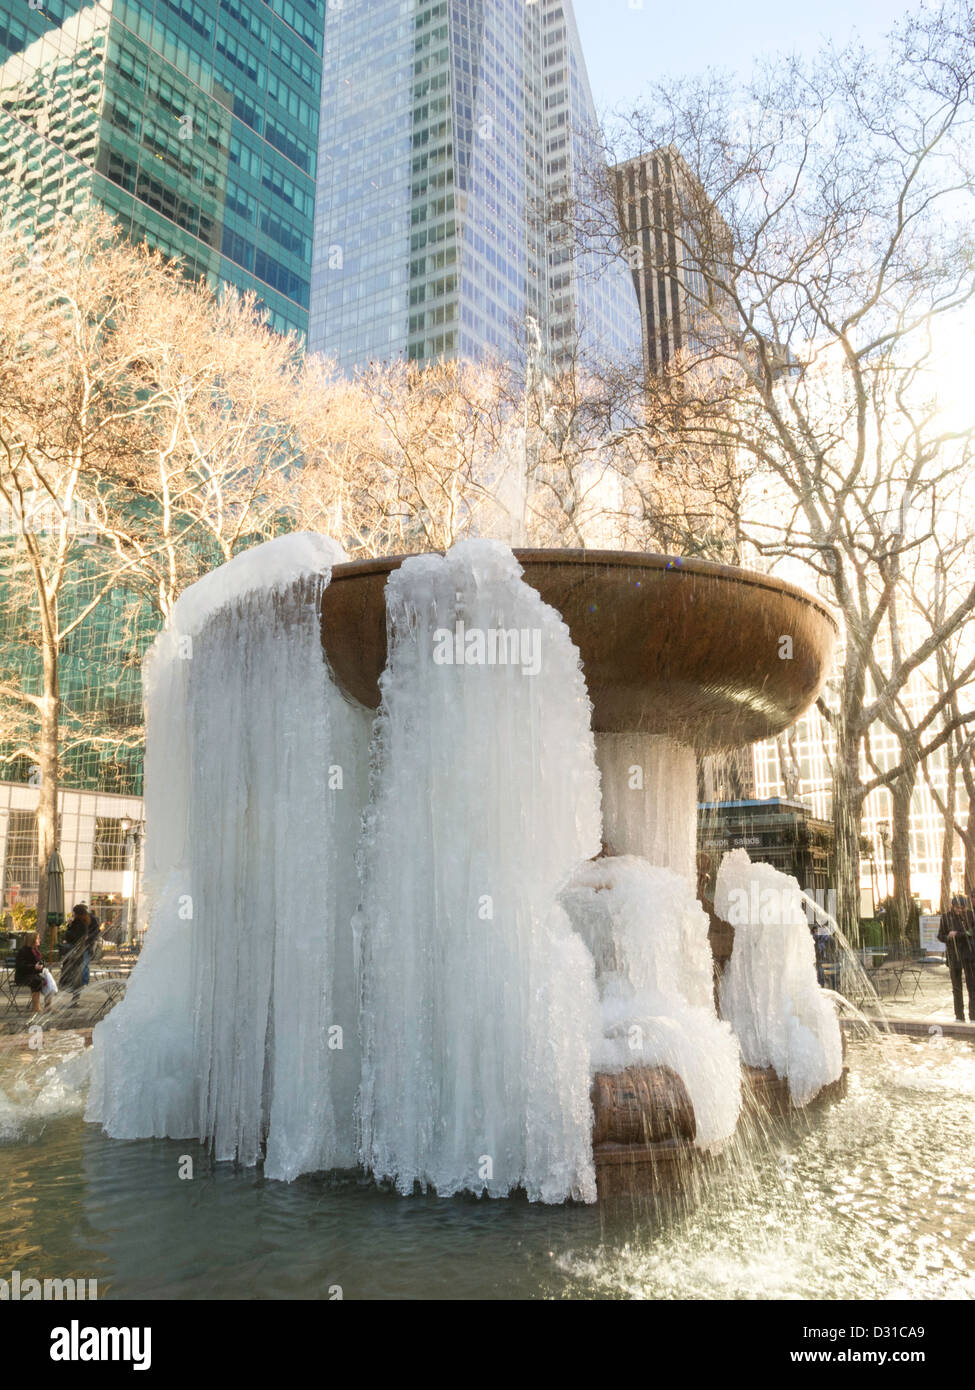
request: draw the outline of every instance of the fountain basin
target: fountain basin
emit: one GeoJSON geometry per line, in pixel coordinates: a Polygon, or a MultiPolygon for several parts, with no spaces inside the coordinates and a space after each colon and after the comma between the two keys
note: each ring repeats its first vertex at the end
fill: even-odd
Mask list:
{"type": "MultiPolygon", "coordinates": [[[[772,737],[793,723],[815,700],[828,677],[838,624],[823,601],[784,581],[758,573],[705,561],[631,552],[572,550],[515,550],[525,581],[561,614],[580,653],[593,710],[594,733],[644,732],[675,738],[704,754],[772,737]]],[[[322,600],[322,643],[334,679],[347,696],[372,709],[379,704],[379,679],[386,662],[385,582],[406,556],[337,564],[322,600]]]]}

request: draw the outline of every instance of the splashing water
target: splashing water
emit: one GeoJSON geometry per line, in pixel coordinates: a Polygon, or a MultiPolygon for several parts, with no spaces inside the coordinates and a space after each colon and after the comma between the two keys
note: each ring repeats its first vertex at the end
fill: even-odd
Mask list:
{"type": "Polygon", "coordinates": [[[363,1000],[362,1156],[365,1167],[409,1193],[417,1182],[445,1195],[465,1190],[503,1196],[520,1186],[535,1200],[596,1199],[591,1146],[590,1041],[597,1006],[592,961],[555,898],[576,863],[598,852],[600,841],[599,787],[587,695],[577,651],[560,617],[525,583],[510,551],[493,541],[459,543],[446,555],[409,558],[387,586],[388,656],[374,746],[374,793],[360,852],[363,904],[359,919],[363,1000]],[[477,659],[479,633],[489,654],[500,632],[524,635],[521,664],[477,659]],[[467,649],[476,659],[457,664],[467,649]]]}
{"type": "Polygon", "coordinates": [[[841,987],[839,991],[825,989],[824,993],[833,999],[842,1013],[855,1018],[871,1038],[882,1045],[890,1032],[888,1016],[880,996],[852,945],[833,916],[807,893],[802,891],[800,895],[809,924],[823,924],[832,940],[840,965],[839,979],[841,987]],[[854,1003],[852,996],[858,997],[862,1005],[868,1001],[872,1012],[870,1017],[854,1003]]]}
{"type": "MultiPolygon", "coordinates": [[[[516,1198],[498,1203],[416,1197],[407,1204],[372,1186],[321,1174],[287,1183],[247,1181],[184,1140],[118,1144],[72,1112],[25,1121],[18,1138],[0,1142],[0,1246],[25,1278],[72,1272],[98,1277],[101,1297],[328,1299],[337,1280],[347,1299],[580,1298],[972,1299],[975,1295],[975,1055],[967,1044],[947,1038],[921,1041],[894,1034],[889,1045],[900,1079],[872,1043],[852,1043],[849,1099],[769,1122],[769,1143],[743,1164],[736,1141],[716,1163],[718,1177],[694,1202],[545,1207],[516,1198]],[[193,1183],[173,1181],[179,1158],[194,1156],[193,1183]]],[[[0,1090],[10,1095],[21,1085],[22,1059],[0,1048],[0,1090]]],[[[51,1062],[43,1055],[32,1062],[38,1081],[51,1062]]]]}
{"type": "Polygon", "coordinates": [[[0,1053],[0,1144],[8,1144],[18,1140],[35,1141],[48,1121],[82,1113],[89,1076],[90,1053],[79,1034],[69,1032],[62,1034],[54,1033],[42,1039],[42,1046],[36,1050],[30,1043],[14,1048],[5,1046],[0,1053]]]}

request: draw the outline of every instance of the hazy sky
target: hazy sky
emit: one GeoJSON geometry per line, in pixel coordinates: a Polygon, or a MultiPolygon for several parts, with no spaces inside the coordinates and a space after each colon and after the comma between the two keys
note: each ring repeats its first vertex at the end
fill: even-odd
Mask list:
{"type": "Polygon", "coordinates": [[[875,43],[910,6],[906,0],[713,0],[580,0],[578,0],[574,0],[596,104],[600,111],[634,100],[649,78],[693,72],[712,66],[749,70],[753,56],[791,49],[813,53],[823,37],[843,43],[856,31],[868,46],[875,43]]]}

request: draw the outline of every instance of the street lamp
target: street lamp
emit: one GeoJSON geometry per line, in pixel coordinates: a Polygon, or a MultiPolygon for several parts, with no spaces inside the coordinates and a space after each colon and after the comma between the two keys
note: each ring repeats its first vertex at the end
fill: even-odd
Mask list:
{"type": "Polygon", "coordinates": [[[883,847],[883,860],[885,891],[885,897],[889,899],[890,895],[889,865],[889,851],[891,840],[890,823],[886,820],[877,822],[877,832],[883,847]]]}

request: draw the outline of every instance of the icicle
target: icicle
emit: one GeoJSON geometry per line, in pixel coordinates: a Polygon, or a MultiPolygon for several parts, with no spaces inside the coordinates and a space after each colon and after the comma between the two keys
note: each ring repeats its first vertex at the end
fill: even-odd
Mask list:
{"type": "Polygon", "coordinates": [[[500,1196],[522,1186],[533,1200],[593,1199],[589,1046],[597,1006],[591,958],[555,900],[574,865],[599,850],[599,787],[590,728],[590,709],[578,655],[560,618],[525,582],[510,550],[495,541],[457,544],[447,555],[409,558],[387,583],[388,659],[375,735],[373,796],[360,853],[363,905],[359,921],[363,1000],[362,1158],[366,1167],[407,1194],[417,1182],[445,1195],[465,1190],[500,1196]]]}
{"type": "Polygon", "coordinates": [[[350,920],[357,900],[353,850],[365,795],[369,717],[343,699],[328,679],[321,646],[318,599],[333,564],[345,559],[339,547],[322,536],[304,534],[280,538],[234,559],[185,592],[147,660],[147,888],[154,902],[145,948],[124,1000],[94,1034],[93,1080],[87,1114],[115,1137],[197,1137],[211,1144],[217,1157],[255,1163],[266,1145],[266,1173],[277,1178],[354,1163],[354,1101],[359,1063],[350,920]]]}

